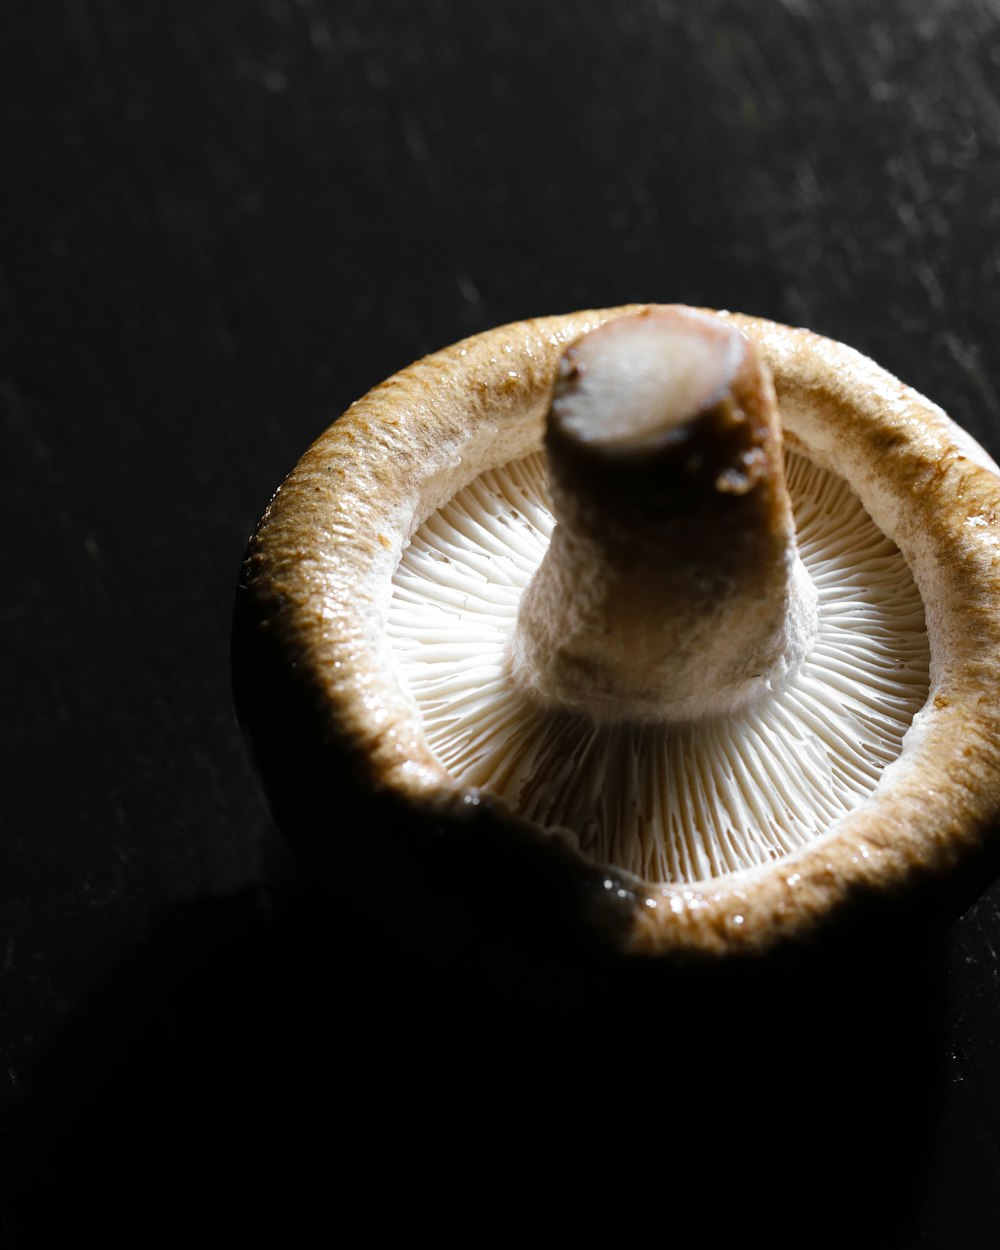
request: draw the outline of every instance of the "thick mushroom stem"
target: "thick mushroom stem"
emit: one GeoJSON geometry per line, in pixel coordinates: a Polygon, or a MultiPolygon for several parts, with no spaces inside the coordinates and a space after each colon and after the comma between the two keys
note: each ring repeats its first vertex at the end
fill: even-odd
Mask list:
{"type": "Polygon", "coordinates": [[[509,655],[513,681],[546,706],[574,709],[601,721],[682,722],[735,712],[759,694],[780,684],[806,655],[816,631],[816,592],[797,554],[790,502],[784,480],[780,428],[771,376],[751,343],[725,320],[679,307],[659,307],[605,324],[579,339],[563,356],[547,425],[546,450],[556,524],[547,554],[521,599],[509,655]]]}

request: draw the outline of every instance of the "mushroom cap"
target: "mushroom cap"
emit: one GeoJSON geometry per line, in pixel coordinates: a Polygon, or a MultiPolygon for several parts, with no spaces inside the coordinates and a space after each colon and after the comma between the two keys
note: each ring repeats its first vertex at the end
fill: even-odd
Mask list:
{"type": "Polygon", "coordinates": [[[874,522],[902,552],[923,600],[930,650],[930,693],[871,795],[805,847],[752,869],[690,882],[650,882],[582,855],[571,833],[540,827],[516,815],[503,800],[457,782],[430,750],[414,698],[399,679],[387,633],[394,573],[415,529],[476,477],[540,450],[553,386],[565,348],[590,329],[645,305],[523,321],[475,336],[412,364],[358,401],[314,443],[275,495],[248,547],[236,605],[234,647],[237,705],[279,823],[306,853],[323,861],[386,927],[448,944],[475,928],[482,949],[517,941],[542,963],[554,949],[603,961],[704,962],[760,956],[854,930],[887,934],[946,878],[969,890],[993,867],[1000,787],[1000,470],[979,446],[937,407],[851,348],[812,333],[747,316],[719,313],[753,340],[773,374],[787,446],[847,481],[874,522]]]}

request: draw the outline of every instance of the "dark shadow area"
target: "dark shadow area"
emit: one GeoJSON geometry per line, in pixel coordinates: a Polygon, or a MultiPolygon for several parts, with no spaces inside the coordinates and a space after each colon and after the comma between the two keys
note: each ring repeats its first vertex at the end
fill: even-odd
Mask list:
{"type": "Polygon", "coordinates": [[[536,1020],[477,1003],[412,966],[302,880],[292,880],[280,900],[258,892],[188,904],[167,912],[126,973],[90,1001],[37,1066],[7,1134],[19,1183],[7,1219],[8,1243],[19,1250],[99,1238],[102,1244],[145,1245],[268,1234],[299,1245],[311,1230],[344,1231],[360,1222],[374,1235],[402,1236],[413,1218],[453,1237],[483,1224],[512,1234],[526,1226],[613,1232],[625,1226],[711,1231],[713,1237],[762,1233],[770,1245],[801,1245],[808,1218],[808,1244],[945,1245],[907,1227],[908,1213],[919,1215],[925,1174],[939,1152],[950,1087],[943,1059],[943,963],[939,950],[922,953],[896,979],[854,991],[832,984],[827,1001],[802,1012],[790,1003],[781,1019],[736,1018],[712,1037],[633,1001],[608,1004],[621,1023],[617,1040],[602,1040],[539,1028],[536,1020]]]}

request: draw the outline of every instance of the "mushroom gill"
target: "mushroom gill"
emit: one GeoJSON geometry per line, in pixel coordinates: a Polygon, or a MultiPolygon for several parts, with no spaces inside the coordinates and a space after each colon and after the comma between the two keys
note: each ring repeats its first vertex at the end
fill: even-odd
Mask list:
{"type": "Polygon", "coordinates": [[[884,768],[900,755],[907,728],[929,695],[929,648],[921,598],[905,559],[876,526],[847,482],[786,446],[784,460],[799,556],[818,597],[816,629],[807,653],[786,680],[734,712],[683,723],[601,722],[583,712],[546,707],[512,684],[507,656],[521,598],[549,546],[554,524],[543,455],[539,452],[482,474],[418,527],[393,578],[388,634],[400,677],[417,705],[427,743],[458,784],[495,794],[519,815],[546,829],[569,828],[587,859],[619,867],[650,883],[695,883],[753,868],[788,854],[818,838],[873,793],[884,768]]]}

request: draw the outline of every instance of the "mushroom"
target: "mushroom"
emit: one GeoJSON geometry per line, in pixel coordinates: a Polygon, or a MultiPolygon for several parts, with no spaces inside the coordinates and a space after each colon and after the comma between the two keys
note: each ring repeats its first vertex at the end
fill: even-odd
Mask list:
{"type": "Polygon", "coordinates": [[[1000,469],[943,411],[843,344],[755,318],[664,306],[635,306],[518,323],[467,340],[406,368],[357,402],[308,451],[274,498],[249,546],[237,601],[234,653],[238,704],[279,822],[343,882],[362,883],[383,924],[442,944],[519,945],[523,966],[588,961],[615,968],[758,959],[829,937],[886,935],[948,879],[966,889],[988,868],[1000,796],[1000,698],[995,677],[1000,641],[1000,469]]]}

